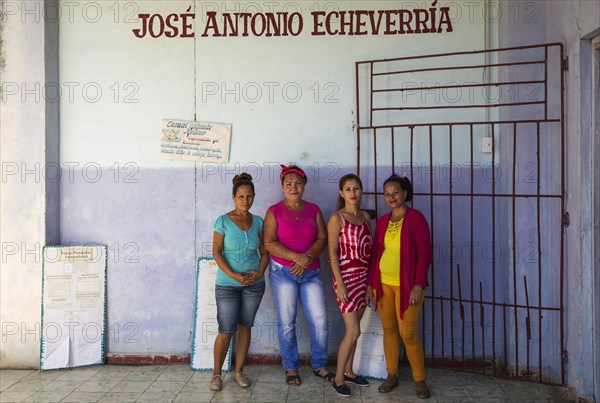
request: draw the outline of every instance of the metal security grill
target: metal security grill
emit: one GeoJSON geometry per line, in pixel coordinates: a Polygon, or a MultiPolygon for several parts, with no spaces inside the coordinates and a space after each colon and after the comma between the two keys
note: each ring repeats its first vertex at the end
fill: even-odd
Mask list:
{"type": "Polygon", "coordinates": [[[381,214],[388,210],[383,198],[383,181],[394,171],[410,178],[415,189],[413,206],[425,214],[430,224],[434,254],[421,324],[426,358],[431,365],[496,376],[565,385],[564,308],[564,228],[569,222],[565,212],[564,125],[563,73],[567,66],[562,43],[549,43],[529,46],[360,61],[356,63],[356,94],[357,168],[365,186],[365,206],[381,214]]]}

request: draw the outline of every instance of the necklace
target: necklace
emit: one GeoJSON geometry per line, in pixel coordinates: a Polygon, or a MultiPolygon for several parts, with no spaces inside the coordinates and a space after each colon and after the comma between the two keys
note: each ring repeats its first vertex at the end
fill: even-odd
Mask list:
{"type": "Polygon", "coordinates": [[[393,238],[394,237],[399,233],[403,222],[403,218],[399,219],[401,220],[395,222],[390,220],[388,223],[388,226],[386,230],[386,235],[388,235],[393,238]]]}
{"type": "Polygon", "coordinates": [[[284,203],[287,209],[296,221],[300,220],[301,214],[301,213],[303,210],[304,204],[302,203],[296,208],[294,208],[290,206],[286,203],[284,203]]]}

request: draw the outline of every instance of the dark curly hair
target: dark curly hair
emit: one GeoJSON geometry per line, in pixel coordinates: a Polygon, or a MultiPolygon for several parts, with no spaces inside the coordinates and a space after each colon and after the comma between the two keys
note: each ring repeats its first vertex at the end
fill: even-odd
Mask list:
{"type": "Polygon", "coordinates": [[[244,172],[237,175],[232,179],[233,187],[232,194],[235,196],[239,187],[244,186],[250,186],[254,195],[255,191],[254,185],[252,181],[252,176],[249,174],[244,172]]]}

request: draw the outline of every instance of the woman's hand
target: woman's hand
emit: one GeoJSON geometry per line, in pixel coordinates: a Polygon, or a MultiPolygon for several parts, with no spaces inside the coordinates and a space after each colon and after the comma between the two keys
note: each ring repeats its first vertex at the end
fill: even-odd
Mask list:
{"type": "Polygon", "coordinates": [[[295,265],[302,266],[300,267],[306,268],[311,264],[314,259],[312,257],[305,253],[299,253],[295,260],[294,261],[295,265]]]}
{"type": "Polygon", "coordinates": [[[417,305],[421,302],[423,295],[423,289],[420,285],[415,285],[412,289],[409,298],[409,305],[412,306],[417,305]]]}
{"type": "Polygon", "coordinates": [[[289,272],[289,273],[295,276],[298,276],[304,273],[305,269],[305,268],[295,263],[290,267],[289,272]]]}
{"type": "Polygon", "coordinates": [[[241,285],[248,286],[254,283],[258,280],[259,280],[261,276],[258,272],[250,270],[243,272],[244,276],[244,280],[241,285]]]}
{"type": "Polygon", "coordinates": [[[366,302],[369,307],[373,304],[375,300],[373,291],[371,286],[367,286],[366,288],[365,295],[364,297],[366,302]]]}
{"type": "Polygon", "coordinates": [[[247,272],[232,272],[231,276],[229,277],[236,281],[240,283],[242,286],[246,286],[246,276],[247,275],[243,274],[247,272]]]}
{"type": "Polygon", "coordinates": [[[340,301],[344,303],[348,303],[348,299],[347,290],[344,283],[343,282],[339,282],[338,284],[337,282],[337,296],[340,301]]]}

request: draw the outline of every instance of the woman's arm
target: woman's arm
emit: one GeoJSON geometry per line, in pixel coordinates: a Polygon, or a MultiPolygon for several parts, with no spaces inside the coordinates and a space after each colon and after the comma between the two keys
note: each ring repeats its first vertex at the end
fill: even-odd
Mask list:
{"type": "Polygon", "coordinates": [[[343,302],[347,302],[347,291],[341,275],[341,271],[339,263],[339,234],[342,227],[342,221],[338,213],[339,212],[334,212],[328,221],[327,230],[329,242],[328,243],[328,254],[333,276],[334,276],[337,286],[337,297],[343,302]]]}
{"type": "Polygon", "coordinates": [[[213,237],[213,247],[212,249],[213,257],[218,266],[226,275],[234,280],[238,281],[240,284],[244,284],[244,277],[245,277],[242,273],[234,272],[223,255],[224,241],[224,235],[214,230],[213,237]]]}
{"type": "Polygon", "coordinates": [[[311,246],[305,253],[310,259],[310,262],[307,263],[306,268],[316,258],[321,254],[327,245],[327,228],[325,224],[324,219],[319,208],[316,218],[316,222],[318,230],[317,238],[316,239],[311,246]]]}
{"type": "Polygon", "coordinates": [[[415,232],[416,255],[417,255],[415,283],[410,293],[409,300],[409,305],[418,305],[423,297],[423,291],[427,284],[427,275],[432,259],[432,251],[430,235],[428,223],[422,213],[413,209],[415,232]]]}

